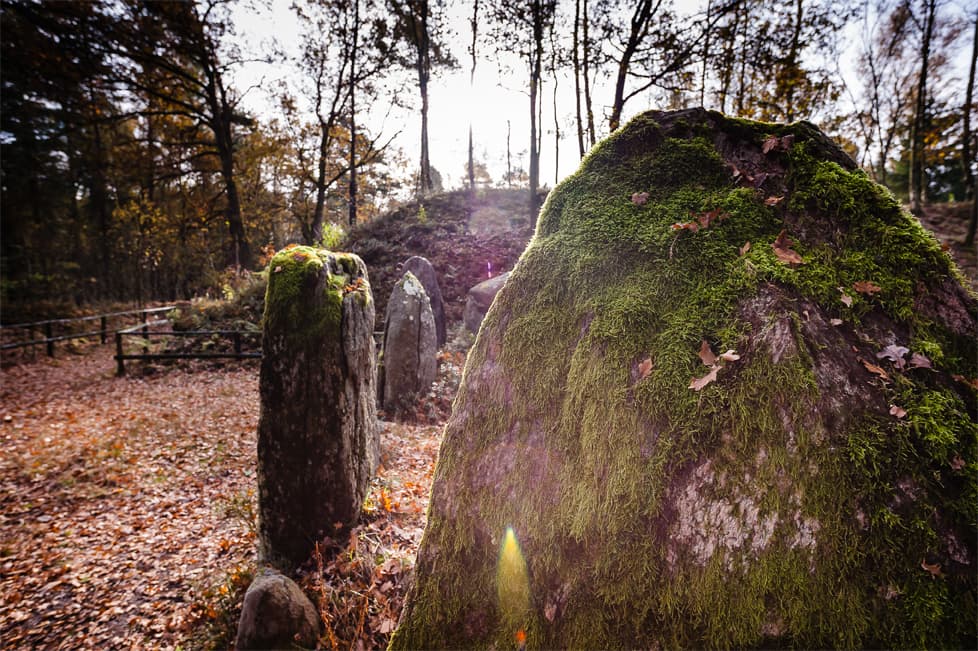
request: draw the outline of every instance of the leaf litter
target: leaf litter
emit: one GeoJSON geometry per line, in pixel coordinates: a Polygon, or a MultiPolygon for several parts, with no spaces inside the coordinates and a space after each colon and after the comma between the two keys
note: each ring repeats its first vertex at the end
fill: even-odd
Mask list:
{"type": "MultiPolygon", "coordinates": [[[[5,368],[0,393],[0,432],[5,449],[0,461],[0,638],[6,648],[85,649],[120,648],[227,648],[232,645],[241,601],[256,568],[256,434],[259,404],[257,363],[186,364],[149,375],[115,378],[111,349],[102,346],[89,353],[5,368]]],[[[314,558],[299,577],[333,629],[320,640],[323,648],[384,648],[396,622],[425,520],[430,483],[444,420],[460,373],[461,355],[442,354],[440,380],[420,404],[413,423],[383,423],[382,466],[372,484],[360,524],[344,542],[326,541],[319,574],[314,558]]]]}

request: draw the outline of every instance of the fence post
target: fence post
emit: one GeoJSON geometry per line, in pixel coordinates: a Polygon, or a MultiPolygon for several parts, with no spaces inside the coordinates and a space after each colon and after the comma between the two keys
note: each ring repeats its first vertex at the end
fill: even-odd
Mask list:
{"type": "Polygon", "coordinates": [[[148,334],[149,330],[148,323],[148,313],[145,311],[141,312],[141,317],[143,322],[143,326],[142,330],[144,337],[144,339],[148,339],[148,334]]]}
{"type": "Polygon", "coordinates": [[[52,341],[53,335],[53,324],[49,322],[45,324],[45,335],[46,339],[47,353],[49,357],[54,357],[54,341],[52,341]]]}
{"type": "Polygon", "coordinates": [[[115,332],[116,349],[117,371],[117,376],[123,376],[126,374],[123,356],[122,332],[115,332]]]}
{"type": "Polygon", "coordinates": [[[239,355],[241,354],[242,348],[241,333],[236,330],[233,335],[234,352],[239,355]]]}
{"type": "Polygon", "coordinates": [[[103,314],[100,319],[101,329],[101,342],[103,345],[107,343],[107,317],[103,314]]]}

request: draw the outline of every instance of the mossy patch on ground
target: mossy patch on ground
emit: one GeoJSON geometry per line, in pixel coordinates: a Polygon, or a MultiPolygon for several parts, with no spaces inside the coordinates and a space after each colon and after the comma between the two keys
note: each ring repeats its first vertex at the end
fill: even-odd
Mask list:
{"type": "Polygon", "coordinates": [[[765,125],[698,111],[644,114],[595,148],[578,171],[553,192],[541,212],[537,232],[487,316],[470,356],[436,469],[428,526],[419,553],[417,580],[392,648],[513,647],[516,633],[526,634],[526,648],[974,646],[975,637],[978,435],[972,379],[978,376],[975,298],[960,286],[955,268],[932,237],[810,124],[765,125]],[[519,542],[529,575],[531,608],[517,625],[497,601],[497,560],[509,526],[519,542]],[[716,380],[696,391],[689,384],[709,371],[697,354],[704,340],[714,353],[735,350],[740,359],[717,364],[716,380]],[[890,344],[907,346],[906,358],[878,357],[890,344]],[[802,263],[784,262],[784,232],[802,263]]]}

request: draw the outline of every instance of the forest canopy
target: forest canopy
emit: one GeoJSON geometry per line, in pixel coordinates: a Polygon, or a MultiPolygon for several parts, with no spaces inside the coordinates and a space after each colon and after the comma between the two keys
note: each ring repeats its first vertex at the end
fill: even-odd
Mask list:
{"type": "Polygon", "coordinates": [[[918,211],[926,202],[971,200],[975,191],[974,86],[978,12],[944,0],[703,0],[694,7],[678,0],[471,0],[457,4],[441,0],[207,1],[107,0],[80,3],[1,0],[0,141],[2,168],[1,299],[3,303],[173,300],[217,291],[239,272],[260,270],[269,252],[291,242],[338,246],[347,230],[374,218],[400,201],[448,188],[432,161],[440,140],[468,140],[468,159],[435,161],[473,191],[491,184],[526,187],[532,206],[548,183],[574,170],[560,161],[576,160],[629,117],[645,109],[702,106],[740,117],[779,122],[811,120],[835,137],[871,177],[918,211]],[[487,133],[502,127],[467,116],[468,98],[433,93],[441,76],[463,75],[474,94],[477,71],[518,92],[521,119],[507,125],[505,145],[487,133]],[[300,34],[293,47],[251,43],[241,16],[288,12],[300,34]],[[289,80],[245,88],[243,71],[258,65],[290,70],[289,80]],[[468,133],[428,122],[432,98],[450,106],[468,133]],[[258,93],[273,110],[256,111],[248,99],[258,93]]]}

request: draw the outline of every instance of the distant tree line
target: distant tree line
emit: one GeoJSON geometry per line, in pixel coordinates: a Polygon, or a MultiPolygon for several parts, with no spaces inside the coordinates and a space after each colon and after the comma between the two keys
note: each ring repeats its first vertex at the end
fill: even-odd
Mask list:
{"type": "MultiPolygon", "coordinates": [[[[468,34],[450,34],[445,0],[297,0],[291,5],[302,27],[297,80],[276,89],[280,111],[274,120],[245,114],[241,99],[252,90],[234,86],[234,71],[256,57],[270,62],[287,58],[277,51],[248,55],[235,46],[234,1],[99,0],[82,3],[0,0],[2,81],[0,113],[2,301],[174,299],[219,286],[239,269],[257,269],[262,249],[289,241],[322,242],[341,228],[374,218],[386,198],[401,187],[421,196],[440,189],[440,175],[431,167],[428,143],[429,87],[433,77],[465,60],[472,80],[479,63],[506,65],[502,52],[517,54],[528,100],[527,172],[508,161],[504,183],[526,182],[532,207],[537,208],[541,152],[569,134],[580,156],[636,110],[701,105],[735,115],[767,121],[813,120],[839,139],[874,179],[886,184],[918,210],[928,201],[974,198],[977,141],[972,127],[978,12],[941,0],[708,0],[692,15],[672,0],[471,0],[466,9],[468,34]],[[365,117],[382,105],[416,109],[421,128],[414,170],[390,144],[395,134],[372,132],[365,117]],[[573,106],[557,105],[560,84],[573,85],[573,106]],[[464,43],[464,51],[450,51],[449,42],[464,43]]],[[[471,126],[465,176],[470,189],[489,180],[484,163],[473,156],[479,128],[471,126]]]]}

